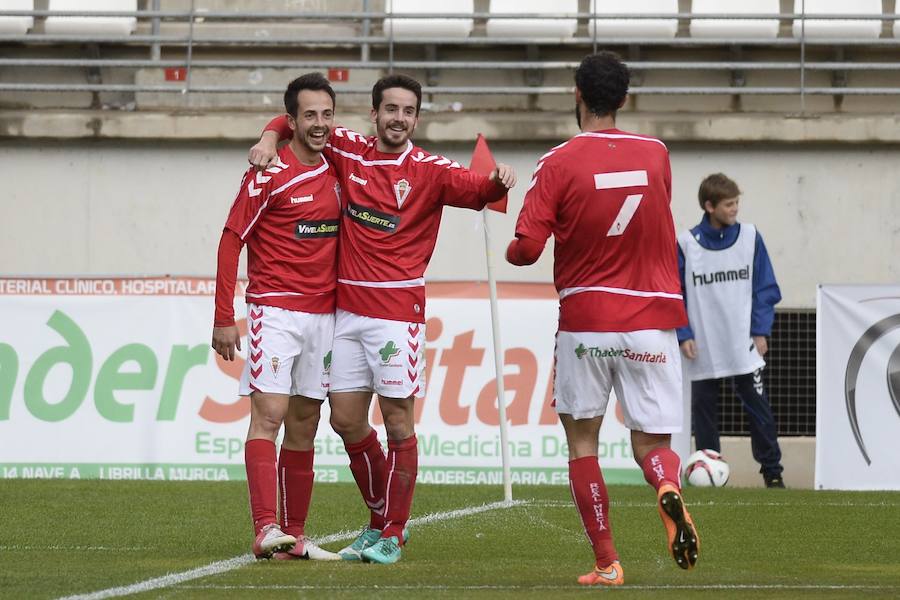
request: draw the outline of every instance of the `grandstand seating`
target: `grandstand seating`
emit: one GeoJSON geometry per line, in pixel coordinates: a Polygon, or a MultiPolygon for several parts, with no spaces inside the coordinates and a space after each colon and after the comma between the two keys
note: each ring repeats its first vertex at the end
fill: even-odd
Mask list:
{"type": "MultiPolygon", "coordinates": [[[[793,26],[793,35],[796,37],[844,39],[849,38],[879,38],[882,30],[882,21],[878,19],[869,20],[815,19],[805,19],[805,26],[800,19],[795,19],[793,26]]],[[[805,9],[806,14],[834,15],[851,14],[870,14],[874,16],[882,16],[882,0],[794,0],[794,12],[799,14],[805,9]]]]}
{"type": "MultiPolygon", "coordinates": [[[[895,38],[900,38],[900,19],[894,21],[893,26],[893,34],[895,38]]],[[[900,17],[900,2],[896,2],[894,14],[895,16],[900,17]]]]}
{"type": "MultiPolygon", "coordinates": [[[[136,17],[84,16],[50,16],[45,19],[44,28],[46,33],[51,34],[110,35],[128,35],[134,32],[137,21],[136,17]]],[[[88,12],[121,11],[137,11],[137,0],[49,0],[48,9],[58,11],[81,11],[88,12]]]]}
{"type": "MultiPolygon", "coordinates": [[[[384,35],[402,38],[427,38],[431,37],[444,38],[467,38],[473,30],[473,19],[449,19],[403,18],[395,16],[391,18],[385,18],[383,24],[384,35]]],[[[426,13],[471,15],[474,10],[474,0],[444,0],[426,3],[419,0],[388,0],[386,10],[393,15],[400,15],[404,13],[426,13]]]]}
{"type": "MultiPolygon", "coordinates": [[[[133,107],[139,110],[183,109],[260,110],[277,102],[282,80],[297,72],[334,70],[343,101],[365,104],[372,82],[392,70],[409,73],[424,82],[430,108],[462,104],[469,110],[511,111],[534,110],[559,111],[568,105],[572,68],[591,49],[610,49],[625,56],[635,73],[630,109],[664,111],[778,111],[788,105],[818,112],[835,110],[884,111],[900,93],[900,24],[881,16],[882,3],[888,13],[896,9],[893,2],[806,0],[805,14],[873,15],[869,18],[807,19],[803,44],[798,37],[800,20],[785,16],[801,6],[790,0],[389,0],[370,0],[366,16],[354,16],[363,9],[362,0],[159,0],[164,17],[74,17],[70,16],[0,17],[0,106],[76,108],[133,107]],[[521,14],[579,14],[576,18],[515,18],[521,14]],[[406,16],[423,13],[460,15],[456,18],[406,16]],[[779,14],[780,18],[745,18],[749,14],[779,14]],[[653,18],[616,18],[637,13],[653,18]],[[711,19],[692,17],[723,14],[711,19]]],[[[152,10],[152,0],[0,0],[0,14],[5,10],[152,10]]]]}
{"type": "MultiPolygon", "coordinates": [[[[24,17],[0,16],[0,34],[25,34],[34,26],[34,17],[24,17]]],[[[29,11],[34,10],[34,4],[33,0],[0,0],[0,10],[19,11],[29,11]]]]}
{"type": "MultiPolygon", "coordinates": [[[[486,32],[489,37],[551,38],[569,38],[573,36],[577,28],[577,19],[522,19],[496,18],[492,16],[486,23],[486,32]]],[[[542,0],[490,0],[490,15],[498,15],[514,13],[529,14],[578,13],[578,0],[557,0],[553,3],[549,3],[542,0]]]]}
{"type": "MultiPolygon", "coordinates": [[[[589,26],[589,32],[591,36],[607,38],[674,38],[678,29],[678,19],[600,19],[592,20],[589,26]]],[[[596,0],[593,13],[597,15],[638,14],[678,14],[678,0],[596,0]]]]}
{"type": "MultiPolygon", "coordinates": [[[[777,38],[779,30],[779,19],[692,19],[690,25],[690,37],[701,38],[737,39],[758,38],[777,38]]],[[[753,14],[778,14],[780,10],[779,0],[693,0],[691,8],[692,14],[726,14],[730,15],[753,14]]]]}

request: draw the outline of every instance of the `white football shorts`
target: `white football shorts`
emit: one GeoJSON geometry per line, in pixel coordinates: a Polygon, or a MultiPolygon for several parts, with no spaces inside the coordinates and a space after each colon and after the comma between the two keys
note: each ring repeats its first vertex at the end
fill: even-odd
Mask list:
{"type": "Polygon", "coordinates": [[[271,306],[247,304],[247,358],[240,382],[240,395],[248,395],[253,391],[281,394],[300,395],[323,401],[328,394],[335,318],[332,313],[322,314],[293,311],[271,306]]]}
{"type": "Polygon", "coordinates": [[[570,414],[577,420],[605,415],[611,389],[614,389],[623,412],[625,426],[633,430],[659,434],[681,432],[683,412],[681,360],[675,330],[641,330],[629,332],[558,332],[556,341],[554,395],[557,414],[570,414]]]}
{"type": "Polygon", "coordinates": [[[421,323],[412,323],[368,317],[338,309],[336,313],[334,344],[334,360],[331,376],[331,390],[335,392],[364,391],[373,391],[387,398],[406,398],[412,396],[422,397],[425,393],[425,325],[421,323]]]}

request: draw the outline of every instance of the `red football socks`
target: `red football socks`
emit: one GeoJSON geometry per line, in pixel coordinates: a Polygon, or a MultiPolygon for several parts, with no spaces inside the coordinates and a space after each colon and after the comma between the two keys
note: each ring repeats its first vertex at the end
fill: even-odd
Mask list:
{"type": "Polygon", "coordinates": [[[384,514],[386,475],[386,460],[375,430],[371,430],[369,435],[362,440],[349,444],[345,443],[345,448],[350,460],[350,469],[364,500],[370,511],[370,519],[369,528],[383,530],[385,525],[384,514]]]}
{"type": "Polygon", "coordinates": [[[587,456],[569,461],[569,472],[570,488],[574,502],[580,514],[585,531],[593,549],[597,565],[604,568],[619,559],[614,545],[609,517],[609,502],[607,489],[596,457],[587,456]]]}
{"type": "Polygon", "coordinates": [[[314,450],[298,451],[286,449],[282,447],[280,452],[278,473],[279,477],[278,493],[280,500],[281,515],[280,520],[282,531],[298,538],[304,534],[304,528],[310,505],[314,478],[313,464],[314,460],[314,450]]]}
{"type": "Polygon", "coordinates": [[[382,538],[394,536],[403,544],[403,531],[409,518],[417,474],[418,459],[417,454],[417,440],[415,435],[399,441],[388,440],[388,453],[387,462],[389,469],[386,488],[386,498],[385,515],[386,525],[382,533],[382,538]]]}
{"type": "Polygon", "coordinates": [[[251,512],[255,534],[258,534],[265,525],[277,522],[276,513],[276,492],[277,484],[275,444],[271,440],[261,439],[254,439],[246,442],[245,447],[245,462],[249,492],[251,512]]]}
{"type": "Polygon", "coordinates": [[[670,483],[680,490],[681,486],[681,462],[679,456],[674,451],[669,448],[657,448],[646,455],[641,465],[644,475],[646,481],[658,491],[662,483],[670,483]]]}

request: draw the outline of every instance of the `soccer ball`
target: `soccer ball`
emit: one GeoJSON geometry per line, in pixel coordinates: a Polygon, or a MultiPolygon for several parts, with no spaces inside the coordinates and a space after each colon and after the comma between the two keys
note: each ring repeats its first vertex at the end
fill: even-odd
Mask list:
{"type": "Polygon", "coordinates": [[[688,483],[693,486],[704,487],[720,487],[725,486],[729,478],[730,472],[729,466],[719,453],[713,450],[707,449],[697,451],[688,457],[685,470],[685,475],[688,483]]]}

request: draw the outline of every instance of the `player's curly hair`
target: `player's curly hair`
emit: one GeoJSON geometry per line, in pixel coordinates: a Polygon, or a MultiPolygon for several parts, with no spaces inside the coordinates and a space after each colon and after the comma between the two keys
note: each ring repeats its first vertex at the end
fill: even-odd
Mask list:
{"type": "Polygon", "coordinates": [[[327,92],[331,98],[333,107],[336,105],[336,95],[328,80],[320,72],[312,72],[303,75],[295,79],[289,83],[284,95],[284,104],[286,112],[296,119],[299,104],[298,99],[298,95],[302,90],[323,91],[327,92]]]}
{"type": "Polygon", "coordinates": [[[417,97],[416,111],[418,114],[421,104],[422,92],[420,83],[411,77],[401,74],[391,74],[378,80],[373,87],[372,92],[372,108],[377,111],[383,99],[383,91],[390,88],[401,88],[413,92],[417,97]]]}
{"type": "Polygon", "coordinates": [[[627,93],[630,78],[628,69],[616,53],[602,51],[597,53],[586,56],[577,69],[575,75],[575,83],[589,112],[598,117],[614,115],[622,103],[627,93]]]}

